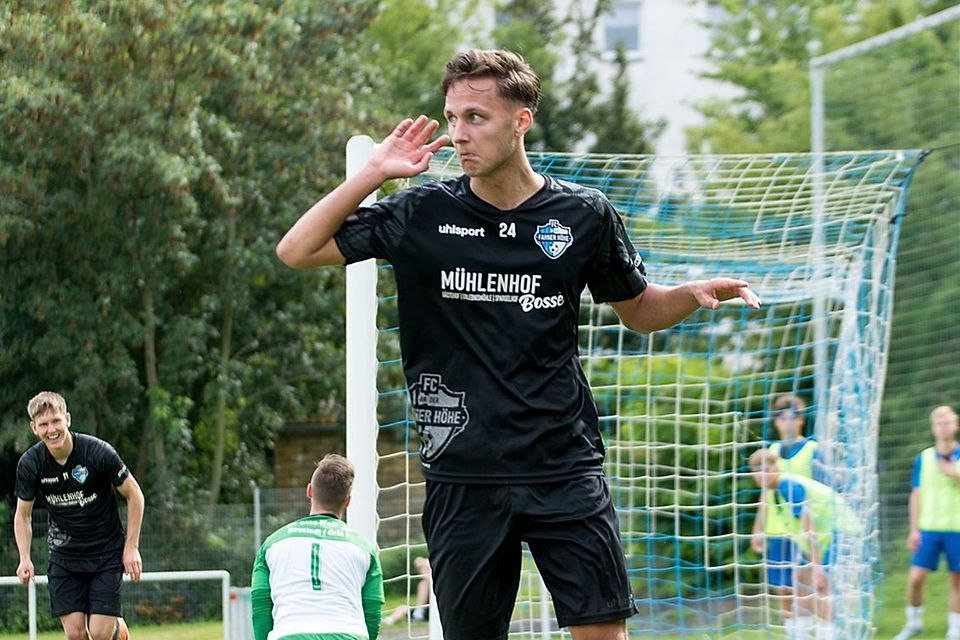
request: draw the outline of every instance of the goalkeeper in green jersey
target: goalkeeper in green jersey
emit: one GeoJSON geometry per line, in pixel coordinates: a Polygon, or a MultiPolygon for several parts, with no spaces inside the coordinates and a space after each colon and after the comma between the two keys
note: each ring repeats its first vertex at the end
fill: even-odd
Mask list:
{"type": "Polygon", "coordinates": [[[384,599],[382,574],[376,547],[347,526],[341,519],[350,500],[354,474],[353,464],[341,456],[331,453],[320,461],[306,490],[311,506],[310,515],[286,525],[269,536],[260,549],[253,566],[251,593],[254,634],[255,640],[376,640],[379,633],[384,599]]]}

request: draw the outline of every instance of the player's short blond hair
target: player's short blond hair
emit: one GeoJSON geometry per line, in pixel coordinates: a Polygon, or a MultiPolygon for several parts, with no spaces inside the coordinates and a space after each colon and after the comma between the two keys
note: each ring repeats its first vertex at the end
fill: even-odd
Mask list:
{"type": "Polygon", "coordinates": [[[958,415],[952,407],[947,405],[943,405],[937,407],[931,411],[930,416],[931,421],[944,417],[948,417],[952,418],[954,422],[958,422],[958,415]]]}
{"type": "Polygon", "coordinates": [[[351,494],[355,473],[353,464],[343,456],[336,454],[328,454],[318,462],[311,479],[313,502],[317,505],[326,509],[337,511],[343,507],[351,494]]]}
{"type": "Polygon", "coordinates": [[[767,448],[760,448],[751,454],[748,461],[751,468],[755,470],[766,470],[776,465],[779,459],[777,455],[767,448]]]}
{"type": "Polygon", "coordinates": [[[66,401],[60,394],[50,391],[43,391],[34,396],[28,403],[27,410],[31,421],[44,414],[51,411],[65,415],[67,412],[66,401]]]}

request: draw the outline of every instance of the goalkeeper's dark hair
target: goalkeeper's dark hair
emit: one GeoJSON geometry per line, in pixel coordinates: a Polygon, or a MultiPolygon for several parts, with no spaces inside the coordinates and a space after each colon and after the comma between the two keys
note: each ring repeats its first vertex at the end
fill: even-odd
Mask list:
{"type": "Polygon", "coordinates": [[[335,454],[329,454],[319,461],[311,479],[313,502],[319,506],[332,511],[337,511],[342,508],[351,494],[355,473],[353,464],[341,455],[335,454]]]}
{"type": "Polygon", "coordinates": [[[468,78],[482,78],[489,77],[495,79],[501,98],[518,102],[536,112],[541,98],[541,83],[537,75],[519,54],[508,50],[491,50],[473,49],[458,54],[447,63],[442,83],[442,92],[445,97],[451,85],[460,80],[468,78]]]}

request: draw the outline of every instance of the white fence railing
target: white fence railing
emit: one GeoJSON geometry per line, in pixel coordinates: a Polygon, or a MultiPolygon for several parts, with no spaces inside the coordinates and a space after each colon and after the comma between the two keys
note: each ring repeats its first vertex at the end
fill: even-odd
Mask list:
{"type": "MultiPolygon", "coordinates": [[[[231,627],[230,604],[231,599],[230,572],[223,570],[206,570],[202,571],[164,571],[143,573],[140,578],[142,582],[166,582],[190,580],[221,580],[222,609],[224,638],[228,639],[232,638],[230,631],[231,627]]],[[[37,607],[36,584],[47,584],[47,576],[39,575],[26,586],[29,616],[29,640],[37,640],[37,607]]],[[[15,576],[0,576],[0,586],[20,585],[20,579],[15,576]]],[[[123,581],[129,581],[129,577],[125,575],[123,581]]]]}

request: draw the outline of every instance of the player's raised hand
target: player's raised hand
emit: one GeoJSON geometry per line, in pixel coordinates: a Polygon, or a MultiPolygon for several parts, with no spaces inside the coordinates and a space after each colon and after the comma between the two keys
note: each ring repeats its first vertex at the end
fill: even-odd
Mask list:
{"type": "Polygon", "coordinates": [[[431,137],[435,134],[439,127],[438,121],[428,119],[424,114],[414,119],[406,119],[399,123],[393,131],[377,147],[369,161],[370,165],[378,169],[386,179],[412,177],[427,170],[431,158],[434,153],[449,142],[449,136],[443,134],[430,142],[431,137]]]}
{"type": "Polygon", "coordinates": [[[717,309],[721,302],[739,297],[750,307],[756,309],[760,307],[761,303],[760,299],[750,288],[746,281],[731,278],[721,277],[708,280],[694,281],[690,283],[690,289],[700,306],[709,309],[717,309]]]}
{"type": "Polygon", "coordinates": [[[123,559],[124,572],[130,576],[131,581],[135,583],[140,580],[142,569],[142,561],[140,553],[138,549],[125,547],[123,553],[123,559]]]}
{"type": "Polygon", "coordinates": [[[29,558],[20,562],[17,568],[16,574],[22,584],[25,585],[35,577],[35,571],[33,563],[29,558]]]}

